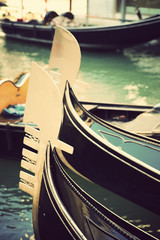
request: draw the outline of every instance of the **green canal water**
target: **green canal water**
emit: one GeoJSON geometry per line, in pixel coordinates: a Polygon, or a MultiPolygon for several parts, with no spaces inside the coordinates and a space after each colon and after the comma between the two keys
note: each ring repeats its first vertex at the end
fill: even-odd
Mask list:
{"type": "MultiPolygon", "coordinates": [[[[82,50],[81,65],[78,77],[78,79],[88,83],[85,87],[77,87],[75,90],[79,98],[78,99],[108,102],[121,102],[140,104],[155,104],[160,102],[160,44],[156,45],[154,43],[127,49],[121,51],[114,51],[110,52],[100,51],[102,52],[94,51],[87,51],[82,50]]],[[[45,68],[47,68],[50,54],[50,46],[34,45],[27,43],[22,43],[11,40],[5,40],[4,38],[0,38],[0,77],[16,77],[21,71],[30,69],[32,61],[35,61],[45,68]]]]}
{"type": "MultiPolygon", "coordinates": [[[[152,42],[152,44],[140,46],[119,51],[113,51],[103,52],[82,50],[82,54],[81,65],[78,77],[78,79],[86,83],[84,86],[75,86],[75,92],[80,100],[86,100],[108,102],[143,104],[150,104],[154,105],[160,102],[160,46],[152,42]]],[[[22,192],[18,188],[19,172],[21,163],[4,159],[0,159],[0,239],[5,240],[16,240],[33,239],[32,216],[32,198],[22,192]]],[[[47,68],[50,54],[50,46],[34,45],[24,42],[22,43],[0,37],[0,77],[15,78],[21,71],[30,70],[31,62],[35,61],[45,68],[47,68]]]]}

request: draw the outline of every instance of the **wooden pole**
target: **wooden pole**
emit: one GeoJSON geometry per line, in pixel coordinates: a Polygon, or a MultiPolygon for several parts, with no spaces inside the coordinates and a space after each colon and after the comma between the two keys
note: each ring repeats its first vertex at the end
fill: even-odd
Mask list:
{"type": "Polygon", "coordinates": [[[45,12],[47,12],[47,0],[45,0],[45,12]]]}
{"type": "Polygon", "coordinates": [[[126,0],[121,0],[121,20],[124,21],[125,21],[126,7],[126,0]]]}
{"type": "Polygon", "coordinates": [[[23,10],[24,8],[23,4],[23,0],[21,0],[21,17],[23,20],[23,10]]]}
{"type": "Polygon", "coordinates": [[[89,11],[89,0],[87,0],[86,9],[86,25],[88,25],[88,21],[89,11]]]}
{"type": "Polygon", "coordinates": [[[71,13],[72,9],[72,0],[70,0],[69,10],[71,13]]]}

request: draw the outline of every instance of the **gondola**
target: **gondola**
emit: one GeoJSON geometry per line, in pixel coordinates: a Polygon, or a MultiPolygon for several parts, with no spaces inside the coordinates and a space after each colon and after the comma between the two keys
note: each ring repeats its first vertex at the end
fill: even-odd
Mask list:
{"type": "Polygon", "coordinates": [[[30,75],[28,71],[25,71],[21,73],[13,80],[11,80],[7,78],[4,78],[0,79],[0,100],[1,98],[0,105],[0,114],[2,113],[3,109],[7,108],[9,105],[24,104],[26,100],[28,85],[29,79],[29,75],[30,75]]]}
{"type": "Polygon", "coordinates": [[[136,133],[145,136],[160,140],[160,104],[156,104],[155,106],[141,106],[129,104],[111,104],[113,103],[103,104],[104,103],[97,104],[93,102],[81,102],[84,106],[86,108],[92,113],[96,116],[102,120],[109,122],[115,126],[127,130],[127,131],[136,133]]]}
{"type": "MultiPolygon", "coordinates": [[[[160,171],[159,164],[160,148],[159,141],[154,140],[121,129],[111,124],[105,122],[86,110],[78,101],[72,90],[72,81],[65,81],[64,70],[61,84],[57,86],[50,75],[34,62],[32,66],[28,93],[24,118],[26,135],[24,138],[24,143],[27,147],[23,149],[23,158],[21,162],[20,182],[19,188],[33,196],[33,225],[36,239],[44,239],[48,238],[52,239],[55,235],[60,239],[120,239],[159,239],[160,201],[160,171]],[[44,98],[43,109],[37,109],[41,98],[44,98]],[[110,199],[120,203],[117,209],[110,199]],[[37,124],[37,128],[28,125],[32,122],[37,124]],[[129,216],[137,212],[137,217],[129,216]],[[46,104],[51,105],[48,109],[45,108],[46,104]],[[154,222],[152,226],[151,221],[154,222]]],[[[60,28],[56,29],[63,33],[69,37],[73,37],[68,32],[60,28]]]]}
{"type": "MultiPolygon", "coordinates": [[[[0,156],[14,159],[20,161],[22,156],[23,141],[24,135],[24,126],[23,119],[24,111],[25,107],[20,105],[21,106],[13,105],[15,106],[10,106],[4,110],[2,114],[0,114],[0,142],[1,140],[0,156]],[[18,107],[18,112],[16,111],[18,107]],[[19,112],[19,108],[21,109],[19,112]],[[11,114],[10,112],[11,109],[11,114]]],[[[146,114],[150,109],[150,111],[155,108],[150,105],[140,106],[134,105],[107,103],[106,104],[98,102],[88,102],[82,101],[83,106],[96,116],[102,119],[111,123],[113,122],[116,125],[120,125],[121,128],[125,128],[126,124],[131,123],[135,119],[142,114],[142,116],[146,114]]],[[[152,138],[156,140],[160,140],[160,135],[159,131],[154,132],[150,131],[147,133],[140,133],[152,138]]]]}
{"type": "MultiPolygon", "coordinates": [[[[24,135],[24,122],[23,124],[24,107],[22,106],[23,109],[17,113],[17,106],[11,106],[6,108],[3,114],[0,115],[0,137],[1,141],[0,156],[3,157],[12,158],[20,161],[22,156],[23,141],[24,135]],[[13,113],[7,113],[11,109],[13,113]]],[[[112,123],[123,129],[129,124],[133,123],[134,119],[136,120],[136,117],[145,115],[146,114],[154,109],[154,106],[148,105],[143,106],[123,104],[92,102],[81,101],[82,105],[86,108],[93,114],[102,120],[112,123]]],[[[156,140],[160,140],[160,134],[158,129],[157,131],[153,131],[145,132],[141,131],[139,134],[147,136],[156,140]]],[[[19,105],[18,108],[19,110],[19,105]]]]}
{"type": "Polygon", "coordinates": [[[26,101],[27,92],[29,80],[30,73],[27,71],[25,71],[21,73],[13,80],[11,80],[7,78],[4,78],[0,80],[0,100],[1,98],[0,105],[0,139],[1,145],[0,152],[0,156],[12,159],[21,159],[21,152],[23,147],[24,127],[23,121],[24,109],[24,105],[26,101]]]}
{"type": "MultiPolygon", "coordinates": [[[[158,39],[160,36],[160,15],[156,15],[151,17],[136,21],[130,22],[121,22],[112,26],[84,26],[66,27],[75,37],[79,43],[81,47],[85,48],[108,49],[119,49],[128,47],[139,44],[145,43],[154,39],[158,39]]],[[[39,23],[38,21],[32,20],[28,22],[18,21],[11,21],[8,19],[4,19],[1,23],[2,30],[5,34],[7,38],[12,38],[12,39],[29,41],[33,43],[41,43],[51,45],[52,43],[55,31],[55,26],[46,26],[44,22],[39,23]]]]}

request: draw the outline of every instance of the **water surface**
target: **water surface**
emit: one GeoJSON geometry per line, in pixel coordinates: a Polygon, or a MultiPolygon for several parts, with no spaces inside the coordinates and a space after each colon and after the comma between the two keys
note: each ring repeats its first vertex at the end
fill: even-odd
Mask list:
{"type": "Polygon", "coordinates": [[[18,187],[19,178],[20,162],[0,158],[0,239],[5,240],[24,240],[28,239],[33,240],[32,213],[32,197],[22,192],[18,187]]]}
{"type": "MultiPolygon", "coordinates": [[[[78,86],[75,90],[78,95],[79,99],[96,100],[106,102],[122,102],[138,104],[155,104],[160,102],[160,45],[153,44],[148,44],[126,49],[121,51],[100,51],[102,52],[94,51],[82,51],[81,67],[79,72],[78,79],[88,83],[86,87],[78,86]]],[[[11,40],[5,40],[4,38],[0,38],[0,50],[1,54],[0,61],[0,77],[16,77],[21,71],[30,70],[32,61],[35,61],[45,68],[48,67],[50,52],[50,47],[48,46],[34,44],[23,42],[18,42],[11,40]]],[[[69,55],[67,60],[69,61],[69,55]]]]}

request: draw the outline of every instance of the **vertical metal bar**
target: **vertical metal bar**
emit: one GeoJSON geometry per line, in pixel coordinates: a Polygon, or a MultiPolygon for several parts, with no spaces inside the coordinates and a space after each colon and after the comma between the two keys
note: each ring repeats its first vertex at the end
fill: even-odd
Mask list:
{"type": "Polygon", "coordinates": [[[126,0],[121,0],[121,20],[124,21],[125,21],[126,9],[126,0]]]}
{"type": "Polygon", "coordinates": [[[24,10],[23,0],[21,0],[21,17],[23,20],[23,8],[24,10]]]}
{"type": "Polygon", "coordinates": [[[72,0],[70,0],[69,10],[71,13],[72,9],[72,0]]]}
{"type": "Polygon", "coordinates": [[[86,7],[86,25],[88,25],[88,21],[89,13],[89,0],[87,0],[86,7]]]}

